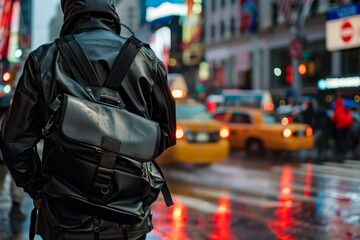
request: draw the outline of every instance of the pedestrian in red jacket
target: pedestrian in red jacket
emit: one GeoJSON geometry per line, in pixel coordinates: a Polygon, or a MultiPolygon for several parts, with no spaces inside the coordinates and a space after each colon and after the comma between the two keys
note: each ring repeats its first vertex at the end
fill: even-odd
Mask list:
{"type": "Polygon", "coordinates": [[[353,121],[352,116],[350,110],[349,110],[344,107],[344,102],[343,98],[338,97],[335,101],[335,106],[333,115],[331,120],[335,124],[336,128],[335,133],[336,141],[338,149],[339,159],[341,161],[343,161],[346,156],[348,149],[348,136],[351,125],[352,127],[353,121]]]}

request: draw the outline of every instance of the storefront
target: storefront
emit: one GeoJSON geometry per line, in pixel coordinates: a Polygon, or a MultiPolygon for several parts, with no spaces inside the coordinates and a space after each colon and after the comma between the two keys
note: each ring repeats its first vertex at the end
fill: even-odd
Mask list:
{"type": "Polygon", "coordinates": [[[318,80],[317,86],[321,97],[323,102],[331,103],[336,97],[341,97],[351,99],[355,102],[360,103],[360,75],[347,75],[349,76],[332,77],[322,78],[318,80]]]}

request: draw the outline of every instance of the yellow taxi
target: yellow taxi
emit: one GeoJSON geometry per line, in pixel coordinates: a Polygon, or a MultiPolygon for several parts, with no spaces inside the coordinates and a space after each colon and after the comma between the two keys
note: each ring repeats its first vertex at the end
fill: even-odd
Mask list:
{"type": "Polygon", "coordinates": [[[196,100],[187,98],[178,98],[176,101],[176,114],[177,124],[176,135],[177,141],[176,145],[168,149],[155,160],[160,164],[177,163],[186,163],[198,165],[208,165],[215,162],[225,161],[228,157],[230,149],[230,146],[228,138],[229,134],[229,130],[226,124],[213,119],[211,114],[207,110],[206,106],[202,103],[196,100]]]}
{"type": "Polygon", "coordinates": [[[262,153],[266,150],[275,151],[295,151],[314,148],[314,141],[313,130],[309,125],[302,123],[290,123],[287,118],[283,118],[275,113],[261,110],[257,108],[241,107],[229,107],[227,108],[219,108],[213,115],[214,119],[221,121],[227,124],[230,130],[229,140],[232,148],[244,149],[251,154],[257,154],[262,153]]]}

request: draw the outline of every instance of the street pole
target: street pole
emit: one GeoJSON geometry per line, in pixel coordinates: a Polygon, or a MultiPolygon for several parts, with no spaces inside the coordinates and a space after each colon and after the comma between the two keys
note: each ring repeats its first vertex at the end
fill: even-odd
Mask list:
{"type": "Polygon", "coordinates": [[[304,0],[296,0],[296,19],[294,24],[291,29],[293,36],[294,39],[298,39],[300,42],[300,51],[298,55],[299,56],[292,56],[293,79],[292,87],[292,91],[294,95],[295,99],[300,96],[302,95],[302,84],[300,75],[298,71],[298,67],[302,53],[303,47],[303,43],[304,39],[303,30],[305,23],[306,18],[310,10],[313,0],[306,0],[304,3],[304,0]]]}
{"type": "Polygon", "coordinates": [[[301,96],[302,92],[302,84],[300,80],[300,74],[298,72],[299,59],[293,58],[292,61],[293,77],[292,92],[294,93],[294,97],[296,98],[300,96],[301,96]]]}

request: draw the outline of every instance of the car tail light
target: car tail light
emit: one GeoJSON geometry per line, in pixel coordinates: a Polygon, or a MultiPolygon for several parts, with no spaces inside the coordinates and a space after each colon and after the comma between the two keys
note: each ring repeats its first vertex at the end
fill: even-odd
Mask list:
{"type": "Polygon", "coordinates": [[[230,134],[230,131],[228,127],[226,126],[222,126],[220,130],[219,134],[221,138],[228,138],[230,134]]]}
{"type": "Polygon", "coordinates": [[[206,105],[209,112],[213,112],[216,108],[217,107],[217,103],[215,102],[208,102],[206,105]]]}
{"type": "Polygon", "coordinates": [[[176,132],[176,139],[180,139],[184,138],[185,134],[184,129],[182,127],[178,126],[177,125],[176,132]]]}
{"type": "Polygon", "coordinates": [[[283,130],[283,136],[286,138],[288,138],[292,136],[292,134],[293,134],[291,129],[287,128],[283,130]]]}
{"type": "Polygon", "coordinates": [[[293,118],[291,117],[283,117],[281,120],[282,125],[284,125],[284,126],[289,124],[293,122],[293,118]]]}
{"type": "Polygon", "coordinates": [[[306,130],[306,135],[307,137],[311,137],[313,134],[313,129],[310,127],[309,126],[306,130]]]}
{"type": "Polygon", "coordinates": [[[289,119],[286,117],[282,118],[281,121],[282,125],[284,125],[284,126],[289,124],[289,119]]]}
{"type": "Polygon", "coordinates": [[[264,110],[266,111],[270,111],[274,110],[274,104],[272,103],[265,103],[264,106],[264,110]]]}

